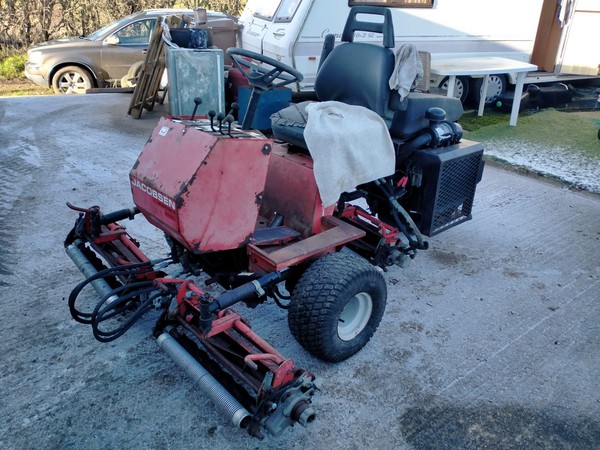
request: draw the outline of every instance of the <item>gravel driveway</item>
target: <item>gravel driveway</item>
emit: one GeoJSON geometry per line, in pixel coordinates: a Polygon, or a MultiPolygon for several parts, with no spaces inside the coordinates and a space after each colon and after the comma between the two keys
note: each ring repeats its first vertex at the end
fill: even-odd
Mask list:
{"type": "MultiPolygon", "coordinates": [[[[82,96],[42,97],[0,99],[0,345],[3,369],[0,373],[0,448],[5,449],[368,449],[469,449],[473,448],[596,449],[600,440],[600,203],[597,197],[488,165],[478,191],[473,220],[430,239],[430,249],[423,252],[405,269],[393,268],[385,274],[389,291],[387,311],[373,340],[356,356],[338,365],[322,363],[309,355],[290,337],[285,312],[270,304],[253,310],[237,307],[257,332],[300,365],[323,378],[323,387],[313,403],[319,417],[310,428],[295,427],[276,439],[255,440],[233,427],[158,348],[150,333],[155,316],[147,316],[121,338],[107,345],[94,341],[90,329],[71,320],[66,302],[71,288],[83,278],[65,254],[62,243],[76,216],[64,206],[66,201],[85,206],[99,204],[107,211],[131,205],[127,174],[160,115],[166,113],[163,105],[136,121],[125,115],[130,97],[119,93],[82,96]]],[[[138,218],[125,224],[152,258],[166,253],[161,233],[138,218]]]]}

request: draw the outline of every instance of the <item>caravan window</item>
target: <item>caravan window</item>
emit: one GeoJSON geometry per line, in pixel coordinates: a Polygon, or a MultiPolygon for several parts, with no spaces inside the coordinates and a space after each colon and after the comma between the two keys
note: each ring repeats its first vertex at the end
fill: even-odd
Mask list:
{"type": "Polygon", "coordinates": [[[349,0],[348,3],[349,6],[366,5],[377,6],[396,7],[400,7],[429,8],[433,7],[434,0],[349,0]]]}
{"type": "Polygon", "coordinates": [[[276,12],[281,0],[262,0],[254,12],[254,16],[268,20],[272,20],[276,12]]]}
{"type": "Polygon", "coordinates": [[[275,22],[291,22],[293,17],[301,2],[301,0],[283,0],[278,10],[276,15],[275,22]]]}

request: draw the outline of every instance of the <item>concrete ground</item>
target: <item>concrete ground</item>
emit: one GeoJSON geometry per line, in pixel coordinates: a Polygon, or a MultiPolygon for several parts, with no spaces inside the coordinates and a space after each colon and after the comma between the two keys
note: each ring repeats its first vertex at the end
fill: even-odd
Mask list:
{"type": "MultiPolygon", "coordinates": [[[[160,115],[167,112],[163,105],[135,120],[126,115],[130,95],[100,94],[86,96],[40,97],[0,99],[0,349],[3,369],[0,373],[0,447],[4,449],[305,449],[482,449],[600,449],[600,202],[598,196],[572,191],[561,186],[488,165],[478,189],[473,220],[430,239],[430,249],[422,252],[406,269],[392,268],[385,274],[389,290],[387,311],[372,341],[351,359],[337,365],[323,363],[310,356],[290,337],[285,312],[270,304],[253,310],[237,307],[257,331],[287,356],[323,379],[323,387],[313,403],[319,417],[310,428],[294,427],[280,437],[258,441],[235,429],[157,347],[150,333],[154,317],[142,320],[121,338],[107,345],[94,341],[90,329],[71,320],[65,298],[82,277],[66,255],[61,244],[77,215],[66,208],[65,201],[84,206],[99,204],[107,211],[131,205],[127,174],[160,115]]],[[[152,258],[166,253],[161,233],[138,218],[125,224],[152,258]]]]}

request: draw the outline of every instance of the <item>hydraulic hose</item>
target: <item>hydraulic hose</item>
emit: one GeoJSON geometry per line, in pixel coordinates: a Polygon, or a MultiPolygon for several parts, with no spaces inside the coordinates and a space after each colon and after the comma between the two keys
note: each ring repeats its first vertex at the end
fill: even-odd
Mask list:
{"type": "Polygon", "coordinates": [[[115,290],[113,295],[117,294],[119,291],[127,289],[127,293],[118,296],[118,300],[108,303],[105,298],[97,304],[91,316],[91,322],[93,334],[96,339],[101,342],[111,342],[124,334],[136,321],[153,307],[154,300],[164,294],[152,287],[152,282],[141,282],[139,283],[133,283],[123,286],[115,290]],[[130,306],[130,302],[139,297],[141,302],[134,312],[129,314],[124,322],[119,322],[118,326],[112,329],[100,330],[100,324],[118,315],[126,312],[130,306]],[[129,291],[133,288],[139,288],[134,290],[129,291]]]}
{"type": "Polygon", "coordinates": [[[390,204],[392,214],[398,226],[410,242],[413,247],[420,249],[428,249],[428,243],[424,239],[418,228],[410,216],[398,202],[392,194],[385,183],[385,180],[375,180],[375,184],[377,185],[387,198],[390,204]],[[416,237],[416,241],[414,240],[412,236],[416,237]]]}
{"type": "Polygon", "coordinates": [[[261,297],[265,294],[264,289],[274,285],[284,280],[284,274],[288,269],[284,269],[267,274],[258,279],[248,282],[221,295],[211,303],[210,312],[213,313],[227,308],[241,301],[255,297],[261,297]]]}
{"type": "MultiPolygon", "coordinates": [[[[91,324],[92,314],[79,311],[76,306],[77,297],[84,288],[89,284],[93,286],[103,300],[101,303],[108,302],[112,302],[118,299],[113,289],[105,279],[114,276],[133,276],[142,274],[152,272],[154,264],[165,260],[146,262],[113,267],[98,271],[82,252],[78,247],[75,252],[71,247],[71,252],[78,258],[75,264],[82,263],[78,266],[87,278],[80,283],[71,291],[68,302],[71,314],[74,320],[84,324],[91,324]]],[[[77,241],[70,245],[77,245],[77,241]]]]}
{"type": "MultiPolygon", "coordinates": [[[[78,247],[84,243],[82,240],[78,239],[66,247],[65,251],[77,267],[87,279],[99,273],[94,266],[78,247]]],[[[99,295],[103,298],[110,293],[112,289],[106,280],[102,278],[94,278],[89,282],[99,295]]]]}
{"type": "Polygon", "coordinates": [[[408,142],[404,144],[400,147],[398,152],[396,156],[396,166],[410,156],[414,151],[418,149],[429,145],[432,140],[432,136],[429,130],[425,128],[425,130],[408,142]]]}

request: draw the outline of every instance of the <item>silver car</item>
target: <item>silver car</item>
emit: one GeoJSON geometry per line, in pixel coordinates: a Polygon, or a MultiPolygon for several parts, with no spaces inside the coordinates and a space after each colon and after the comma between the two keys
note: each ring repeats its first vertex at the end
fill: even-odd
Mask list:
{"type": "MultiPolygon", "coordinates": [[[[180,9],[156,9],[135,13],[108,25],[84,37],[54,40],[33,46],[28,50],[28,59],[25,65],[25,76],[40,86],[53,88],[56,93],[83,93],[90,88],[120,87],[122,82],[136,75],[135,71],[140,68],[145,58],[151,33],[160,17],[175,14],[184,14],[193,17],[193,11],[180,9]]],[[[212,20],[219,21],[232,17],[221,13],[209,12],[208,17],[208,26],[212,20]]]]}

